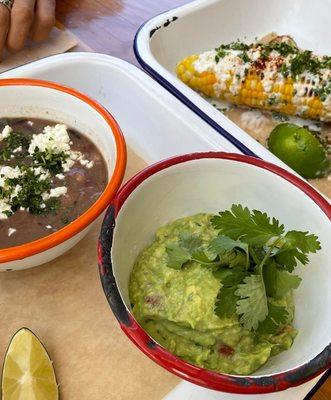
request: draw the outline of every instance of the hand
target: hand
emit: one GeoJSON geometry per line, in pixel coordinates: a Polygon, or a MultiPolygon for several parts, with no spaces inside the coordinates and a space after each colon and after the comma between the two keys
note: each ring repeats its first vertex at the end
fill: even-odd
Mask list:
{"type": "Polygon", "coordinates": [[[45,40],[48,36],[55,22],[55,0],[15,0],[11,12],[9,10],[5,5],[0,4],[0,61],[2,58],[3,51],[5,47],[12,52],[16,52],[22,49],[30,36],[32,40],[37,42],[45,40]]]}

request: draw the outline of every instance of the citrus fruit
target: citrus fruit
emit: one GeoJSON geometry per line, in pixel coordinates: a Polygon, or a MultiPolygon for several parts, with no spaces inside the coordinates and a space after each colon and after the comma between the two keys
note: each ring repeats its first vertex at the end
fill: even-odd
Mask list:
{"type": "Polygon", "coordinates": [[[307,129],[291,123],[283,123],[276,126],[271,133],[268,140],[268,146],[269,150],[304,178],[315,178],[324,176],[328,171],[330,167],[330,161],[325,147],[314,134],[307,129]]]}
{"type": "Polygon", "coordinates": [[[5,357],[2,375],[2,400],[58,400],[59,396],[58,388],[52,362],[49,357],[46,350],[37,337],[28,328],[22,328],[12,338],[5,357]]]}

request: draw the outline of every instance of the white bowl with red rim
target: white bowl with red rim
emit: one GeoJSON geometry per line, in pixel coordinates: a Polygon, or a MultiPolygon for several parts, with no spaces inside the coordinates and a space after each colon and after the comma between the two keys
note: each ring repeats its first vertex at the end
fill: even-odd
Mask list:
{"type": "Polygon", "coordinates": [[[279,167],[256,158],[235,154],[213,152],[189,154],[177,157],[152,165],[132,178],[118,193],[108,210],[103,223],[98,246],[100,274],[104,290],[109,303],[123,330],[134,343],[148,356],[160,365],[182,378],[211,389],[236,393],[268,393],[299,385],[313,378],[331,366],[331,321],[329,314],[331,303],[331,268],[330,264],[331,256],[331,208],[330,203],[305,181],[279,167]],[[239,376],[217,373],[190,364],[180,359],[154,341],[135,319],[131,311],[128,289],[130,274],[136,258],[140,251],[151,242],[157,229],[167,223],[182,217],[204,212],[213,213],[230,208],[233,203],[239,204],[266,212],[283,222],[287,230],[293,229],[307,231],[318,235],[322,248],[318,253],[311,255],[309,265],[297,268],[297,272],[302,278],[302,282],[295,294],[296,313],[294,323],[299,332],[291,349],[272,358],[252,376],[239,376]]]}
{"type": "Polygon", "coordinates": [[[58,123],[63,123],[81,132],[96,145],[105,160],[108,173],[108,183],[101,195],[94,204],[75,220],[58,231],[40,239],[17,246],[6,248],[0,248],[0,271],[18,270],[33,267],[48,262],[61,255],[71,248],[84,237],[97,217],[105,210],[113,198],[122,181],[126,165],[126,147],[124,138],[116,121],[108,111],[95,101],[87,96],[71,88],[51,82],[32,79],[20,78],[16,79],[0,79],[0,118],[35,118],[51,120],[58,123]]]}

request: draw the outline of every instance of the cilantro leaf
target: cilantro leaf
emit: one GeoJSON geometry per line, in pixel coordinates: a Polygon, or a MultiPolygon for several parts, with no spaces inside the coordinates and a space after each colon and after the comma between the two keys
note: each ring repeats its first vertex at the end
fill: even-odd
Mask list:
{"type": "Polygon", "coordinates": [[[182,247],[187,250],[188,253],[192,255],[194,253],[198,251],[202,244],[202,242],[200,238],[187,232],[183,232],[180,237],[180,241],[179,242],[181,246],[182,247]]]}
{"type": "Polygon", "coordinates": [[[229,266],[230,268],[241,267],[245,267],[247,262],[247,256],[243,253],[239,251],[233,251],[229,252],[226,252],[219,256],[220,260],[219,265],[222,266],[229,266]]]}
{"type": "Polygon", "coordinates": [[[168,259],[167,266],[174,269],[180,270],[185,263],[191,259],[191,257],[189,253],[183,248],[178,244],[168,244],[166,248],[167,256],[168,254],[168,259]]]}
{"type": "Polygon", "coordinates": [[[204,264],[213,264],[213,261],[209,259],[209,258],[204,251],[200,250],[192,254],[192,260],[193,260],[199,263],[204,264]]]}
{"type": "Polygon", "coordinates": [[[268,302],[268,312],[269,312],[265,320],[259,323],[258,329],[257,329],[259,333],[272,334],[276,332],[279,328],[282,325],[286,324],[288,317],[288,313],[285,307],[276,305],[270,302],[268,302]]]}
{"type": "Polygon", "coordinates": [[[214,256],[215,259],[217,255],[221,255],[227,252],[229,252],[235,249],[236,248],[238,248],[242,250],[246,253],[246,266],[247,268],[249,263],[249,259],[248,244],[246,243],[241,242],[238,240],[234,240],[227,236],[221,235],[219,235],[211,242],[208,248],[208,252],[214,256]]]}
{"type": "Polygon", "coordinates": [[[221,318],[224,317],[231,317],[231,316],[236,314],[236,303],[238,299],[239,298],[235,295],[236,287],[236,286],[232,287],[221,287],[218,293],[217,298],[215,304],[215,310],[214,310],[216,315],[221,318]]]}
{"type": "Polygon", "coordinates": [[[255,246],[263,246],[271,239],[279,236],[284,233],[284,226],[279,224],[279,221],[274,218],[269,218],[266,213],[256,210],[250,211],[246,206],[245,208],[241,205],[232,205],[231,211],[224,211],[219,213],[219,215],[213,217],[211,221],[213,226],[223,234],[233,239],[237,240],[238,238],[242,241],[255,246]]]}
{"type": "Polygon", "coordinates": [[[240,317],[239,320],[246,330],[256,330],[260,322],[264,321],[268,313],[268,306],[266,293],[262,275],[250,275],[245,278],[243,284],[239,284],[234,294],[241,298],[237,301],[236,312],[240,317]]]}
{"type": "Polygon", "coordinates": [[[285,296],[290,290],[298,288],[300,284],[302,279],[298,276],[296,275],[292,275],[289,273],[285,271],[278,270],[277,273],[277,278],[276,291],[274,296],[277,300],[285,296]]]}
{"type": "MultiPolygon", "coordinates": [[[[185,263],[194,259],[193,254],[202,260],[203,254],[200,249],[202,243],[201,239],[187,232],[183,232],[178,243],[173,243],[166,246],[166,250],[168,257],[168,261],[167,266],[174,269],[181,269],[185,263]]],[[[210,261],[209,259],[205,258],[205,262],[210,261]]],[[[198,259],[196,261],[200,262],[198,259]]]]}
{"type": "Polygon", "coordinates": [[[296,231],[292,230],[292,231],[287,232],[283,238],[284,242],[281,248],[276,252],[275,258],[279,264],[281,264],[284,268],[290,272],[297,266],[297,261],[299,261],[304,265],[308,264],[308,260],[307,253],[315,253],[321,248],[320,243],[316,235],[310,234],[307,232],[296,231]]]}
{"type": "Polygon", "coordinates": [[[267,296],[273,297],[277,299],[284,297],[289,291],[298,288],[302,279],[296,275],[293,275],[283,270],[278,269],[275,263],[268,265],[266,265],[263,271],[263,276],[266,289],[267,296]]]}
{"type": "Polygon", "coordinates": [[[245,277],[247,276],[247,272],[242,269],[238,268],[220,268],[217,270],[212,272],[215,278],[220,279],[221,283],[225,286],[235,286],[242,282],[245,277]]]}

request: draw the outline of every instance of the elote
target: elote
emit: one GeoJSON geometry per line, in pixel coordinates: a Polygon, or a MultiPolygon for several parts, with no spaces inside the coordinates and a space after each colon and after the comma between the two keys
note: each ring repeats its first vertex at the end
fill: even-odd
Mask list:
{"type": "Polygon", "coordinates": [[[249,45],[239,41],[224,45],[198,55],[189,56],[178,63],[177,68],[177,75],[185,83],[193,89],[210,98],[224,100],[232,104],[246,106],[279,112],[327,122],[331,122],[331,56],[316,56],[309,50],[300,50],[292,39],[287,36],[281,36],[268,43],[257,42],[249,45]]]}

